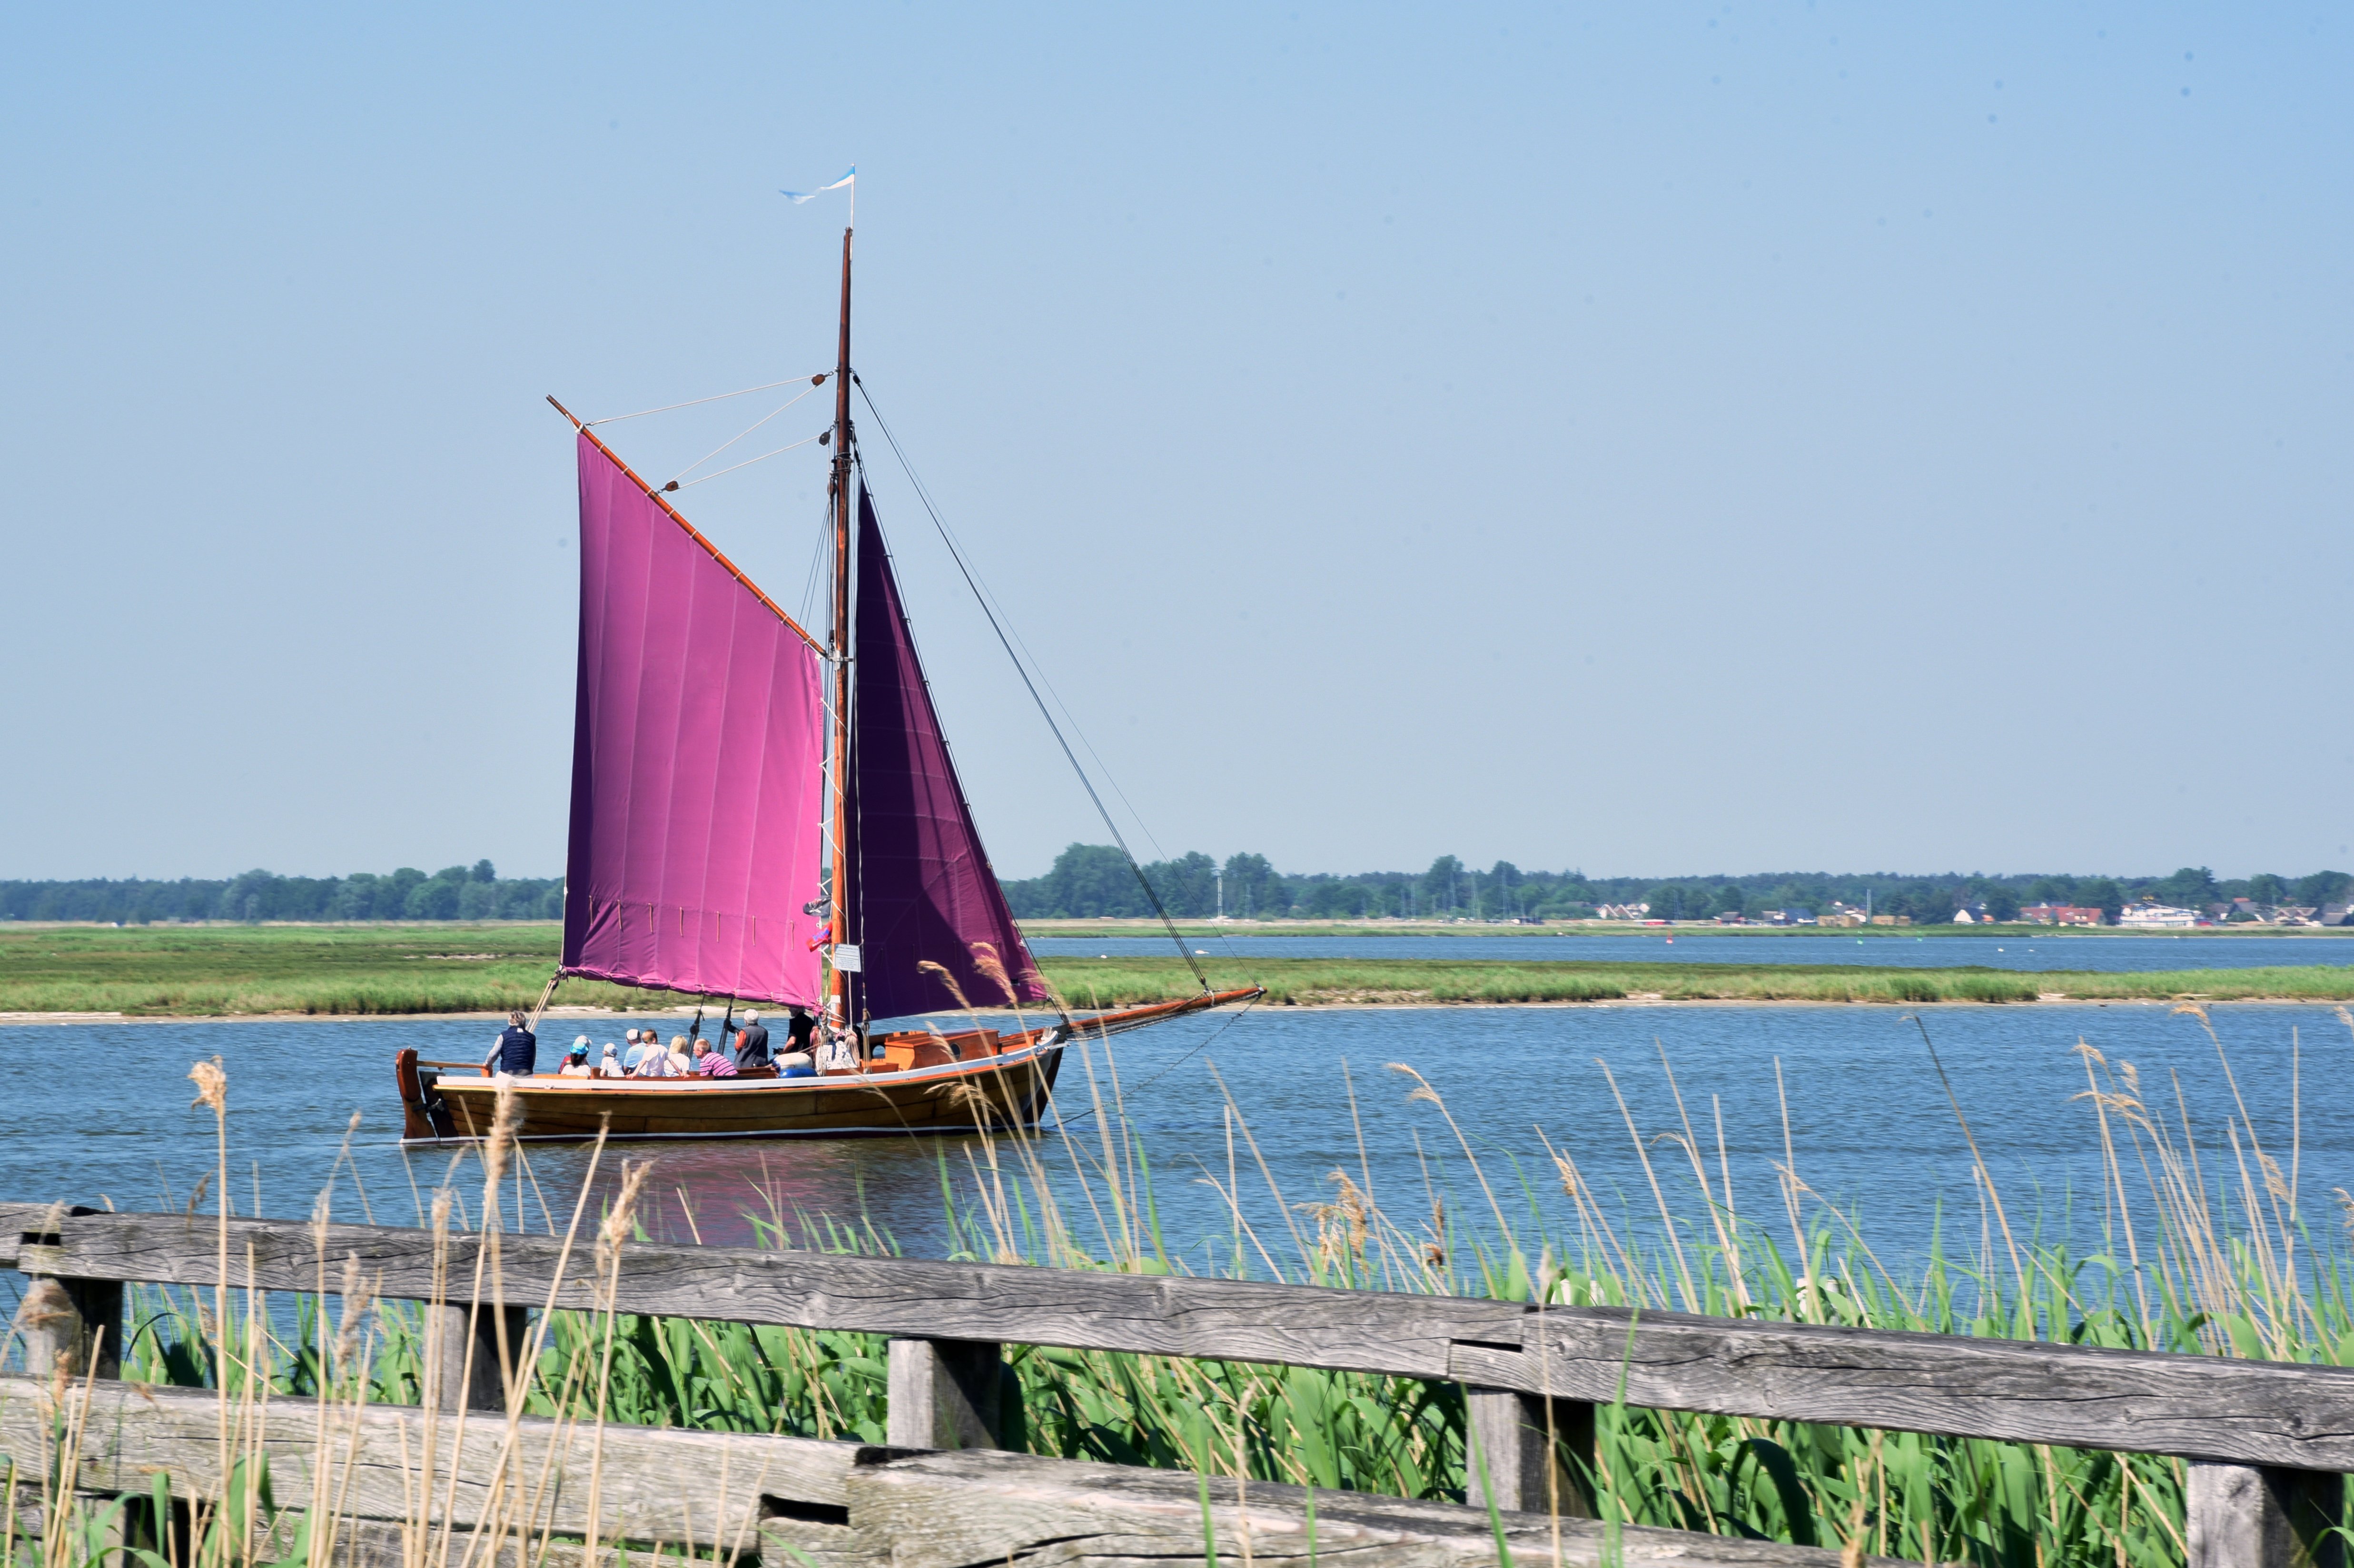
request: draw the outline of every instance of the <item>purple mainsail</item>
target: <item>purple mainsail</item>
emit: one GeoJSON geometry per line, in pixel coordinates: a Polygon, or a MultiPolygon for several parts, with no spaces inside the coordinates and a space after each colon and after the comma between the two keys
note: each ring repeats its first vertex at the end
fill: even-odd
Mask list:
{"type": "Polygon", "coordinates": [[[862,488],[859,498],[854,641],[854,698],[846,842],[851,895],[844,939],[861,945],[862,970],[852,976],[854,1017],[891,1018],[963,1006],[999,1007],[1047,996],[986,858],[928,689],[871,501],[862,488]]]}
{"type": "Polygon", "coordinates": [[[575,752],[562,973],[701,994],[804,1004],[820,1001],[820,962],[810,944],[821,922],[802,911],[819,896],[824,720],[819,657],[778,609],[690,526],[654,498],[584,430],[578,442],[581,588],[575,752]]]}

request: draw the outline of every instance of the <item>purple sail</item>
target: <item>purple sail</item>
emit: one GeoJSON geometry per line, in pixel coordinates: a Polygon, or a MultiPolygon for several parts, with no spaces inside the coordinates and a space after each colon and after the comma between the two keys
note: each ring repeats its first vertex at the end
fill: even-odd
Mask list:
{"type": "Polygon", "coordinates": [[[871,501],[862,489],[859,499],[854,717],[847,844],[851,894],[844,940],[860,944],[862,970],[852,976],[854,1016],[889,1018],[970,1006],[989,1008],[1043,1000],[1047,995],[983,850],[931,701],[871,501]]]}
{"type": "Polygon", "coordinates": [[[574,768],[562,972],[711,996],[811,1004],[820,1001],[820,961],[811,944],[822,923],[802,910],[820,896],[824,723],[820,658],[763,595],[583,431],[578,442],[581,589],[574,768]]]}

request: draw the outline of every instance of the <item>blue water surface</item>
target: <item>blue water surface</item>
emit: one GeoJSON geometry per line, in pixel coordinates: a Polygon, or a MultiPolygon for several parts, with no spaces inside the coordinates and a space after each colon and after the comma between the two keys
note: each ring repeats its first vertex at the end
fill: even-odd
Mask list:
{"type": "MultiPolygon", "coordinates": [[[[1713,1181],[1723,1163],[1737,1211],[1786,1234],[1776,1170],[1786,1156],[1812,1192],[1845,1206],[1892,1267],[1920,1258],[1939,1219],[1973,1251],[1982,1224],[1965,1142],[1920,1031],[1925,1023],[2022,1239],[2038,1226],[2095,1243],[2107,1204],[2081,1041],[2115,1065],[2133,1062],[2154,1112],[2191,1124],[2211,1181],[2239,1181],[2224,1128],[2234,1101],[2216,1047],[2198,1022],[2151,1005],[1946,1006],[1907,1012],[1888,1006],[1605,1005],[1553,1008],[1259,1009],[1185,1020],[1123,1037],[1067,1066],[1058,1091],[1066,1128],[1034,1146],[1075,1224],[1097,1252],[1112,1251],[1073,1171],[1099,1156],[1094,1105],[1124,1108],[1149,1156],[1163,1245],[1193,1269],[1222,1265],[1241,1208],[1246,1248],[1297,1258],[1293,1232],[1344,1171],[1408,1231],[1427,1223],[1435,1202],[1490,1228],[1498,1224],[1464,1150],[1468,1142],[1508,1224],[1526,1236],[1575,1233],[1551,1149],[1567,1155],[1628,1227],[1644,1229],[1653,1210],[1645,1151],[1675,1212],[1697,1220],[1705,1209],[1680,1139],[1687,1114],[1713,1181]],[[1416,1081],[1387,1065],[1411,1065],[1445,1102],[1409,1099],[1416,1081]]],[[[229,1076],[231,1192],[238,1212],[303,1217],[326,1189],[338,1219],[415,1224],[432,1187],[451,1181],[469,1216],[481,1211],[480,1173],[467,1150],[403,1150],[390,1062],[404,1044],[430,1056],[479,1057],[492,1026],[482,1020],[136,1022],[0,1027],[12,1092],[0,1101],[0,1198],[181,1209],[215,1161],[211,1113],[190,1107],[189,1064],[218,1054],[229,1076]]],[[[560,1227],[586,1185],[594,1209],[624,1158],[655,1160],[644,1218],[655,1236],[741,1244],[757,1239],[760,1221],[867,1224],[913,1255],[949,1251],[942,1184],[969,1194],[989,1151],[975,1139],[617,1145],[592,1181],[584,1149],[534,1147],[518,1181],[530,1228],[560,1227]]],[[[2336,1228],[2328,1192],[2354,1185],[2354,1115],[2347,1028],[2325,1007],[2246,1005],[2216,1009],[2213,1022],[2265,1149],[2296,1181],[2322,1240],[2336,1228]],[[2302,1128],[2292,1125],[2293,1053],[2301,1054],[2302,1128]]],[[[618,1036],[620,1022],[556,1022],[548,1038],[618,1036]]],[[[2129,1197],[2148,1216],[2137,1165],[2129,1170],[2129,1197]]]]}
{"type": "MultiPolygon", "coordinates": [[[[1555,932],[1513,936],[1348,934],[1337,936],[1223,935],[1188,938],[1183,945],[1193,951],[1220,956],[1316,959],[1420,959],[1864,965],[1903,968],[1985,967],[2028,971],[2063,970],[2109,972],[2354,964],[2354,938],[2335,936],[2094,935],[1986,936],[1686,930],[1599,934],[1564,927],[1555,932]]],[[[1108,957],[1172,955],[1175,945],[1161,938],[1043,936],[1028,938],[1037,956],[1108,957]]]]}

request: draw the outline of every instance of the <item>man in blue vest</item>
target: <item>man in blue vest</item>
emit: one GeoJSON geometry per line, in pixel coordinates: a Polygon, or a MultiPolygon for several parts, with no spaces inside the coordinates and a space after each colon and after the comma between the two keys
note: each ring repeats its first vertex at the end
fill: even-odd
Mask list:
{"type": "Polygon", "coordinates": [[[525,1013],[516,1010],[509,1014],[509,1026],[497,1037],[493,1056],[484,1063],[485,1070],[514,1076],[528,1076],[535,1073],[536,1037],[525,1025],[525,1013]]]}

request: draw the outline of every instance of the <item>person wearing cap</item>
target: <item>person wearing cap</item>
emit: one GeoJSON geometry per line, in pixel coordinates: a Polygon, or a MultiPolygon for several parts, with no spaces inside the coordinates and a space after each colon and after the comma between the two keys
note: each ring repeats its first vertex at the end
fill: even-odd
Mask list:
{"type": "Polygon", "coordinates": [[[760,1022],[760,1014],[755,1011],[746,1013],[746,1022],[739,1034],[736,1054],[736,1065],[740,1069],[765,1067],[773,1065],[769,1040],[769,1031],[760,1022]]]}
{"type": "MultiPolygon", "coordinates": [[[[626,1070],[622,1067],[616,1044],[609,1042],[604,1045],[601,1058],[593,1075],[607,1078],[617,1078],[628,1075],[626,1070]]],[[[631,1033],[633,1037],[635,1032],[631,1030],[631,1033]]]]}
{"type": "Polygon", "coordinates": [[[623,1072],[639,1076],[646,1056],[654,1050],[653,1030],[631,1029],[625,1035],[626,1044],[622,1058],[623,1072]]]}
{"type": "Polygon", "coordinates": [[[579,1077],[591,1076],[592,1072],[588,1060],[590,1045],[589,1037],[584,1034],[578,1037],[567,1054],[566,1060],[559,1071],[559,1075],[579,1077]]]}

